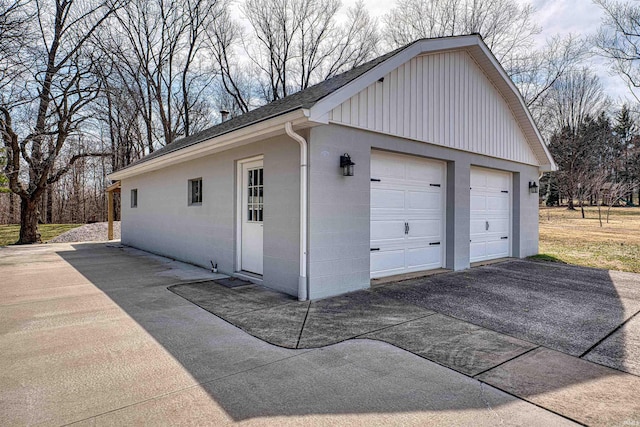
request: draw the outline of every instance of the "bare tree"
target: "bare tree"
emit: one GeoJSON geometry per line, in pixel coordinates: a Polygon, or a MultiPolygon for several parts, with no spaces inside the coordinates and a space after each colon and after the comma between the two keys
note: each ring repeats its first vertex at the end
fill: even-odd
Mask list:
{"type": "Polygon", "coordinates": [[[572,35],[563,37],[557,36],[549,38],[541,50],[532,50],[528,55],[522,55],[516,60],[510,62],[508,72],[513,81],[519,89],[528,107],[532,113],[539,127],[543,129],[548,129],[549,125],[544,114],[549,96],[559,79],[576,69],[582,61],[588,57],[588,45],[586,40],[572,35]]]}
{"type": "Polygon", "coordinates": [[[205,101],[201,95],[210,84],[215,74],[213,67],[195,67],[200,52],[205,49],[207,40],[206,33],[210,27],[218,25],[221,17],[226,15],[227,6],[225,2],[214,0],[186,0],[183,4],[183,16],[186,22],[185,38],[183,48],[184,52],[182,56],[180,72],[181,76],[180,81],[182,92],[182,119],[185,136],[189,136],[193,130],[198,130],[199,119],[207,115],[206,108],[202,108],[205,101]]]}
{"type": "Polygon", "coordinates": [[[602,9],[605,14],[603,24],[594,40],[595,45],[601,54],[610,60],[614,70],[623,77],[631,88],[631,93],[635,96],[633,89],[640,88],[640,6],[632,3],[607,0],[594,0],[602,9]]]}
{"type": "Polygon", "coordinates": [[[216,97],[221,104],[219,108],[238,114],[245,113],[251,109],[252,88],[247,77],[249,73],[246,66],[240,65],[237,52],[242,46],[242,40],[243,34],[241,26],[232,19],[228,10],[224,10],[217,25],[211,26],[207,35],[207,43],[209,50],[216,61],[220,74],[220,78],[216,97]]]}
{"type": "Polygon", "coordinates": [[[609,101],[605,94],[599,79],[590,69],[585,67],[579,70],[573,70],[566,72],[552,84],[546,101],[549,114],[552,118],[555,130],[567,126],[575,131],[587,116],[596,116],[609,106],[609,101]]]}
{"type": "Polygon", "coordinates": [[[337,15],[341,5],[340,0],[246,0],[243,7],[244,13],[251,25],[254,38],[250,38],[246,43],[249,56],[263,77],[262,91],[265,101],[274,101],[341,72],[359,65],[372,57],[378,42],[378,35],[375,29],[375,21],[366,13],[362,3],[357,4],[348,11],[348,21],[344,24],[338,23],[337,15]]]}
{"type": "MultiPolygon", "coordinates": [[[[18,101],[0,97],[0,132],[7,151],[7,163],[5,169],[11,191],[21,198],[21,222],[19,244],[41,242],[38,228],[40,199],[47,186],[59,180],[78,160],[88,156],[101,156],[105,154],[87,151],[79,144],[68,144],[69,138],[78,130],[85,119],[82,112],[86,105],[94,100],[100,88],[92,73],[93,63],[88,45],[93,34],[107,21],[119,5],[111,1],[101,1],[77,3],[72,0],[56,0],[53,4],[42,1],[34,1],[28,5],[35,16],[33,20],[23,23],[22,33],[39,35],[19,50],[22,64],[29,65],[29,70],[16,69],[16,73],[31,74],[31,78],[24,83],[27,96],[18,101]],[[74,152],[63,164],[56,164],[65,147],[74,152]]],[[[13,76],[4,76],[8,81],[13,76]]]]}
{"type": "Polygon", "coordinates": [[[533,21],[533,9],[531,5],[521,5],[510,0],[399,0],[394,8],[384,16],[386,41],[392,46],[399,47],[420,38],[442,37],[475,33],[481,34],[485,42],[500,62],[508,68],[508,63],[533,46],[534,38],[540,32],[540,28],[533,21]]]}
{"type": "Polygon", "coordinates": [[[111,28],[108,42],[102,43],[105,53],[113,57],[119,86],[125,87],[136,99],[146,126],[147,149],[151,153],[155,148],[153,144],[161,138],[161,145],[171,144],[180,135],[188,135],[201,128],[208,113],[206,97],[217,72],[203,52],[209,29],[217,24],[227,8],[227,0],[132,0],[116,14],[120,24],[111,28]]]}
{"type": "Polygon", "coordinates": [[[7,89],[12,89],[20,93],[21,91],[20,85],[12,85],[16,80],[22,77],[22,72],[26,71],[24,67],[21,67],[21,62],[24,58],[19,53],[26,45],[27,41],[33,37],[29,34],[25,34],[24,29],[28,21],[33,18],[34,10],[30,0],[0,0],[0,94],[5,97],[15,97],[16,93],[7,93],[7,89]]]}

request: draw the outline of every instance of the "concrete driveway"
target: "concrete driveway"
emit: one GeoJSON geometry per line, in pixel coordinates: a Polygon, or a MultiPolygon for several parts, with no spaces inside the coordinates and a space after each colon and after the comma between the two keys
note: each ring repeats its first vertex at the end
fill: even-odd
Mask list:
{"type": "MultiPolygon", "coordinates": [[[[99,244],[53,245],[0,248],[0,425],[64,425],[76,422],[80,425],[217,425],[235,423],[267,425],[330,424],[368,425],[385,424],[420,425],[572,425],[568,419],[543,408],[545,400],[556,402],[582,386],[633,389],[637,384],[621,373],[619,378],[608,367],[583,381],[556,381],[545,389],[525,390],[542,402],[529,403],[480,381],[383,342],[371,340],[352,340],[319,349],[291,350],[267,344],[167,290],[170,285],[216,278],[210,272],[135,250],[99,244]]],[[[497,366],[493,377],[511,381],[510,371],[534,373],[541,353],[531,352],[531,358],[517,359],[522,366],[497,366]]],[[[628,412],[595,418],[593,424],[640,422],[631,404],[628,412]]],[[[582,402],[606,409],[611,402],[582,402]]]]}

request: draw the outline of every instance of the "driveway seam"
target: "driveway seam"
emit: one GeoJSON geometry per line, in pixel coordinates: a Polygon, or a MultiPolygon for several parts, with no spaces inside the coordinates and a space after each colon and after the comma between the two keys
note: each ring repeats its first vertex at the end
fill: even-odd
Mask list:
{"type": "Polygon", "coordinates": [[[592,351],[598,346],[602,343],[608,338],[620,329],[630,321],[637,315],[640,313],[640,309],[637,312],[633,314],[627,319],[620,324],[598,341],[590,347],[583,353],[579,356],[577,357],[582,358],[592,351]]]}
{"type": "Polygon", "coordinates": [[[311,305],[311,301],[309,301],[307,305],[307,310],[305,314],[305,317],[302,324],[299,334],[296,344],[295,348],[298,349],[299,347],[300,342],[309,313],[311,305]]]}
{"type": "Polygon", "coordinates": [[[582,426],[587,426],[587,425],[566,415],[543,406],[524,397],[519,396],[509,391],[505,390],[498,386],[494,385],[473,377],[469,377],[477,381],[482,385],[483,384],[501,391],[506,394],[522,401],[524,401],[546,411],[554,414],[572,422],[582,426]]]}
{"type": "Polygon", "coordinates": [[[517,355],[494,366],[471,376],[473,378],[477,379],[476,377],[494,369],[514,360],[539,348],[543,347],[544,346],[538,345],[517,355]]]}
{"type": "MultiPolygon", "coordinates": [[[[405,321],[392,325],[387,326],[377,329],[365,332],[346,339],[346,340],[351,339],[357,339],[365,335],[374,333],[382,331],[391,328],[401,325],[402,325],[431,316],[432,316],[440,313],[434,312],[429,314],[405,321]]],[[[382,341],[386,342],[388,341],[380,340],[378,341],[382,341]]],[[[366,337],[364,338],[368,338],[370,337],[366,337]]]]}

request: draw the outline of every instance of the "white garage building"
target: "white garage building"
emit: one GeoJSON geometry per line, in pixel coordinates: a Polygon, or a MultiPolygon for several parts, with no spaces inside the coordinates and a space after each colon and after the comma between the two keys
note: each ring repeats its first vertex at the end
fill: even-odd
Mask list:
{"type": "Polygon", "coordinates": [[[530,191],[543,171],[555,170],[555,165],[517,89],[478,35],[420,40],[310,88],[176,142],[111,175],[111,179],[122,181],[122,240],[125,244],[206,267],[216,263],[220,272],[245,278],[305,299],[315,299],[369,287],[372,278],[443,268],[455,270],[469,268],[472,263],[506,257],[524,257],[538,253],[538,197],[530,191]],[[353,176],[340,162],[351,158],[353,176]]]}

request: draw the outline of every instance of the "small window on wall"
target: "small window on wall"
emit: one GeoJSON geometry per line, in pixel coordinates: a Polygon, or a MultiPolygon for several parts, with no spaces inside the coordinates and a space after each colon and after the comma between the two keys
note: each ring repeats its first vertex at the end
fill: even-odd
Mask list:
{"type": "Polygon", "coordinates": [[[200,205],[202,202],[202,178],[195,179],[189,180],[189,205],[200,205]]]}
{"type": "Polygon", "coordinates": [[[138,204],[138,190],[136,189],[132,189],[131,192],[131,208],[137,208],[138,204]]]}

